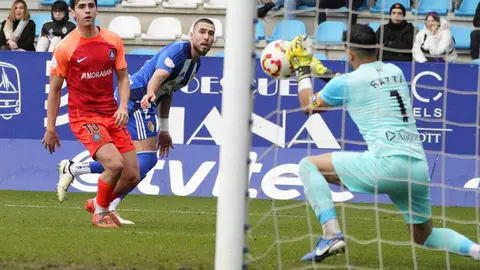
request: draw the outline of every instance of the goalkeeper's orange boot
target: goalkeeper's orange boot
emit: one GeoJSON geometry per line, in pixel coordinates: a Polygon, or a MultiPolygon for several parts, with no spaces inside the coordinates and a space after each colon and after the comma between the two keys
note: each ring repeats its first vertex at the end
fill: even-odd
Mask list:
{"type": "Polygon", "coordinates": [[[85,206],[85,210],[93,214],[94,213],[96,208],[94,199],[88,199],[87,201],[86,199],[85,206]]]}
{"type": "Polygon", "coordinates": [[[108,212],[101,213],[95,214],[93,214],[92,219],[92,223],[94,226],[101,227],[113,227],[117,228],[121,226],[121,225],[117,217],[110,211],[108,212]]]}

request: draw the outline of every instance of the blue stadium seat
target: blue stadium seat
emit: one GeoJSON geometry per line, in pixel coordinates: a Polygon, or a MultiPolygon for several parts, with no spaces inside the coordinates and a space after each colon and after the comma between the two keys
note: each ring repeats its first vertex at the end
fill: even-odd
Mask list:
{"type": "Polygon", "coordinates": [[[344,22],[340,21],[325,21],[318,26],[313,39],[315,43],[324,43],[336,45],[339,45],[343,43],[343,32],[347,30],[347,27],[344,22]]]}
{"type": "Polygon", "coordinates": [[[131,52],[130,53],[130,54],[135,55],[154,55],[158,52],[152,49],[140,48],[138,49],[136,49],[131,52]]]}
{"type": "Polygon", "coordinates": [[[390,9],[395,3],[399,3],[402,4],[408,11],[410,8],[410,0],[380,0],[376,2],[375,6],[374,6],[371,8],[370,9],[371,12],[382,12],[386,14],[389,14],[390,9]]]}
{"type": "Polygon", "coordinates": [[[420,0],[417,9],[412,9],[412,14],[417,15],[425,15],[429,12],[434,11],[438,13],[440,15],[447,15],[448,11],[452,8],[452,1],[450,0],[420,0]]]}
{"type": "Polygon", "coordinates": [[[474,16],[475,14],[476,9],[480,1],[480,0],[463,0],[458,10],[455,10],[454,14],[457,16],[474,16]]]}
{"type": "Polygon", "coordinates": [[[472,64],[475,64],[480,65],[480,59],[476,59],[472,61],[472,64]]]}
{"type": "Polygon", "coordinates": [[[380,28],[381,24],[380,22],[369,22],[368,24],[375,32],[380,28]]]}
{"type": "Polygon", "coordinates": [[[215,56],[218,57],[224,57],[224,51],[220,51],[216,53],[215,56]]]}
{"type": "Polygon", "coordinates": [[[115,0],[97,0],[97,3],[99,7],[115,7],[116,3],[115,0]]]}
{"type": "Polygon", "coordinates": [[[305,24],[301,21],[297,20],[281,20],[275,27],[273,32],[271,36],[267,37],[266,40],[267,42],[271,42],[275,40],[285,40],[290,41],[294,39],[295,37],[303,34],[306,35],[306,28],[305,24]]]}
{"type": "MultiPolygon", "coordinates": [[[[44,0],[40,1],[41,6],[42,5],[46,5],[49,6],[53,5],[54,2],[58,0],[44,0]]],[[[70,5],[70,0],[63,0],[69,5],[70,5]]]]}
{"type": "Polygon", "coordinates": [[[343,56],[343,57],[338,60],[340,61],[347,61],[347,56],[343,56]]]}
{"type": "Polygon", "coordinates": [[[265,39],[265,30],[263,22],[259,20],[257,20],[257,22],[255,26],[255,38],[256,42],[258,42],[265,39]]]}
{"type": "Polygon", "coordinates": [[[425,24],[423,23],[413,23],[413,26],[419,29],[417,30],[420,31],[424,29],[425,28],[425,24]]]}
{"type": "Polygon", "coordinates": [[[317,53],[313,56],[316,58],[322,61],[327,60],[328,60],[327,56],[325,54],[321,53],[317,53]]]}
{"type": "Polygon", "coordinates": [[[451,26],[450,28],[453,36],[455,40],[455,48],[458,49],[470,49],[470,44],[472,28],[471,27],[459,26],[451,26]]]}
{"type": "Polygon", "coordinates": [[[35,32],[35,36],[37,37],[41,34],[41,30],[43,26],[44,23],[51,20],[51,14],[35,14],[31,15],[31,20],[35,22],[36,27],[35,32]]]}

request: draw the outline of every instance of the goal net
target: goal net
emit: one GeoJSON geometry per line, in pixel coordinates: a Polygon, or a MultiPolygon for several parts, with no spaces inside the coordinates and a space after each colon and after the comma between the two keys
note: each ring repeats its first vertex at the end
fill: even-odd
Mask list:
{"type": "MultiPolygon", "coordinates": [[[[256,86],[251,129],[252,133],[249,166],[249,197],[247,204],[244,263],[250,269],[476,269],[480,266],[470,258],[450,254],[445,251],[433,251],[414,243],[401,214],[397,210],[386,195],[352,193],[344,188],[330,185],[341,229],[346,239],[347,247],[344,255],[329,257],[320,263],[300,262],[301,257],[312,250],[323,230],[304,195],[303,187],[297,172],[298,163],[303,157],[336,151],[365,151],[367,146],[344,106],[323,113],[306,116],[299,110],[296,79],[272,80],[263,73],[257,62],[254,81],[256,86]],[[261,170],[267,171],[260,180],[253,175],[261,170]]],[[[480,115],[478,67],[470,64],[468,52],[457,50],[459,56],[455,62],[430,62],[421,64],[412,59],[396,63],[403,71],[410,87],[414,115],[427,156],[431,179],[431,194],[433,221],[434,227],[449,227],[480,243],[479,184],[479,145],[480,115]]],[[[348,1],[350,6],[337,9],[321,9],[314,7],[302,7],[290,12],[296,16],[296,21],[285,22],[285,9],[274,9],[261,22],[265,28],[265,35],[280,39],[292,39],[292,33],[301,34],[302,23],[308,36],[313,36],[315,57],[319,58],[327,67],[341,73],[349,72],[343,42],[339,39],[342,35],[342,28],[349,32],[351,20],[357,15],[357,23],[368,24],[376,31],[380,28],[380,41],[388,36],[381,25],[389,24],[391,1],[379,0],[374,2],[366,0],[360,7],[352,8],[354,1],[348,1]],[[321,12],[326,12],[326,21],[319,25],[317,19],[322,16],[321,12]]],[[[405,20],[415,26],[412,40],[423,27],[425,15],[415,14],[410,10],[418,4],[414,3],[407,8],[405,20]]],[[[411,49],[392,48],[381,42],[379,47],[379,60],[383,60],[387,52],[411,53],[411,49]]],[[[320,91],[326,83],[316,78],[313,82],[314,93],[320,91]]],[[[442,14],[441,19],[448,19],[452,27],[465,24],[442,14]]],[[[258,56],[266,42],[260,39],[255,46],[258,56]]]]}

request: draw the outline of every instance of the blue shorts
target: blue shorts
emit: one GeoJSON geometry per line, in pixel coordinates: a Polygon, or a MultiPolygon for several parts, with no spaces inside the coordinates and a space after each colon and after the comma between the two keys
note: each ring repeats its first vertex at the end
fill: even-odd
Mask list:
{"type": "MultiPolygon", "coordinates": [[[[145,87],[137,87],[136,83],[131,81],[131,86],[130,84],[131,91],[130,100],[128,104],[129,119],[127,125],[128,130],[131,135],[132,139],[135,141],[143,140],[152,137],[156,137],[159,127],[159,123],[158,118],[156,112],[158,107],[152,106],[146,110],[142,110],[140,103],[141,99],[146,91],[145,87]]],[[[115,97],[118,103],[118,87],[115,91],[115,97]]]]}
{"type": "Polygon", "coordinates": [[[332,153],[332,162],[336,172],[342,182],[350,191],[354,192],[376,194],[388,194],[393,203],[401,213],[408,224],[419,224],[427,222],[431,217],[430,182],[429,171],[427,161],[405,156],[399,156],[377,157],[368,152],[336,152],[332,153]]]}

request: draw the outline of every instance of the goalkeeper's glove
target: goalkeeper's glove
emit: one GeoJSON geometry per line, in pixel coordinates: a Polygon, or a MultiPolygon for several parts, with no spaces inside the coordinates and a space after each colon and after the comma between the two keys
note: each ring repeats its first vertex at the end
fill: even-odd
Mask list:
{"type": "Polygon", "coordinates": [[[313,58],[310,66],[313,74],[319,76],[320,78],[326,82],[330,81],[332,78],[337,76],[341,74],[337,73],[336,73],[333,71],[324,66],[321,61],[316,58],[313,58]]]}
{"type": "Polygon", "coordinates": [[[287,49],[286,54],[287,58],[292,66],[292,67],[297,73],[297,80],[299,81],[305,78],[310,76],[311,70],[312,58],[313,60],[312,51],[312,47],[311,49],[312,41],[307,36],[302,35],[293,39],[290,43],[290,47],[287,49]]]}

